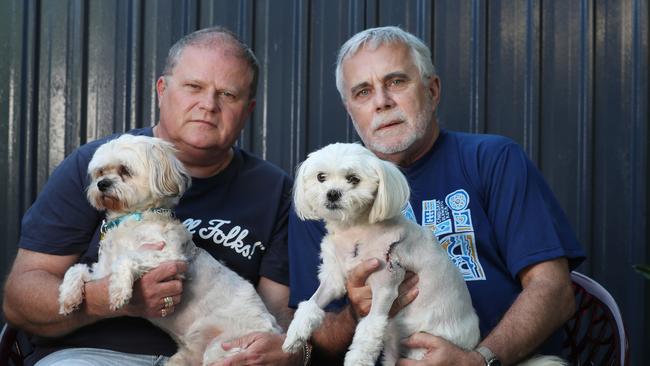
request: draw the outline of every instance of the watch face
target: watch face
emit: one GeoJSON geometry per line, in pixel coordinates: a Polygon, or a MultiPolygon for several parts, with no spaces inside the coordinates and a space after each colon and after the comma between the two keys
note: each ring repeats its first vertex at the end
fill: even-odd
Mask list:
{"type": "Polygon", "coordinates": [[[494,358],[487,362],[487,366],[501,366],[501,362],[498,359],[494,358]]]}

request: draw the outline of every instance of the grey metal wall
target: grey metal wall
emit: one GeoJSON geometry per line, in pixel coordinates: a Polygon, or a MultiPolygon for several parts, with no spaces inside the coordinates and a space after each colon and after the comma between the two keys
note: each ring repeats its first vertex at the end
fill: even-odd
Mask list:
{"type": "Polygon", "coordinates": [[[507,135],[521,143],[543,173],[560,200],[590,257],[581,270],[606,285],[621,306],[630,333],[634,365],[649,364],[650,292],[645,281],[630,268],[633,263],[650,262],[648,250],[648,182],[650,166],[648,147],[648,31],[649,9],[647,0],[521,0],[499,1],[463,0],[428,1],[420,0],[265,0],[147,0],[2,0],[0,4],[0,215],[4,224],[0,226],[0,273],[6,273],[14,256],[20,218],[59,161],[77,146],[112,132],[156,123],[157,109],[154,86],[169,46],[182,35],[200,27],[218,24],[231,28],[252,45],[263,66],[255,113],[239,143],[290,172],[306,153],[329,142],[356,139],[335,89],[333,71],[336,49],[354,32],[377,25],[401,25],[429,42],[442,82],[442,102],[439,115],[445,128],[507,135]]]}

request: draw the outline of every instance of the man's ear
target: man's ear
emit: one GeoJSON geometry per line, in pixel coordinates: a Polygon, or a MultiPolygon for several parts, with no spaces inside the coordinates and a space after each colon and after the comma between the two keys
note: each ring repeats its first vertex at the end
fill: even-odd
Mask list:
{"type": "Polygon", "coordinates": [[[440,101],[441,91],[441,83],[440,78],[436,75],[432,75],[428,83],[428,90],[430,91],[432,99],[434,109],[436,108],[440,101]]]}
{"type": "Polygon", "coordinates": [[[166,83],[165,76],[160,76],[162,77],[159,77],[156,83],[156,88],[158,99],[158,106],[160,109],[160,105],[162,97],[166,89],[166,83]]]}
{"type": "Polygon", "coordinates": [[[247,112],[246,118],[243,119],[246,120],[252,113],[256,104],[256,99],[251,99],[248,104],[246,114],[247,112]]]}

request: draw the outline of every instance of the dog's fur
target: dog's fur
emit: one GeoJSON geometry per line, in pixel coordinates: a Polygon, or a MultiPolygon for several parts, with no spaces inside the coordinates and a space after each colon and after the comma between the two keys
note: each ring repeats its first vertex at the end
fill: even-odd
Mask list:
{"type": "Polygon", "coordinates": [[[254,331],[282,332],[274,317],[269,313],[252,285],[193,243],[191,235],[179,220],[165,210],[151,211],[158,208],[170,209],[175,206],[192,181],[182,164],[176,157],[173,145],[158,138],[125,134],[98,147],[87,169],[92,181],[87,190],[88,201],[99,210],[106,210],[107,222],[135,212],[141,213],[141,220],[125,218],[115,227],[107,231],[100,243],[98,262],[89,267],[84,264],[77,264],[68,269],[59,290],[60,314],[69,314],[83,302],[83,283],[110,275],[109,288],[110,307],[117,310],[128,303],[132,295],[133,283],[145,273],[165,261],[178,260],[189,261],[181,302],[168,317],[147,319],[171,335],[178,344],[178,351],[166,365],[206,365],[223,358],[229,354],[222,349],[221,343],[254,331]],[[165,242],[162,250],[143,249],[143,243],[165,242]]]}
{"type": "Polygon", "coordinates": [[[384,350],[383,365],[394,365],[401,355],[415,359],[422,359],[425,350],[400,347],[400,340],[417,332],[423,332],[442,337],[464,349],[471,350],[478,344],[480,335],[478,318],[473,308],[469,292],[460,273],[451,261],[430,230],[405,218],[401,213],[411,195],[406,179],[395,165],[380,159],[359,144],[335,143],[310,154],[297,171],[294,189],[294,202],[298,216],[302,219],[324,219],[327,233],[321,244],[322,265],[319,269],[320,286],[309,300],[300,303],[287,333],[283,348],[287,352],[297,352],[323,320],[323,308],[333,300],[344,296],[346,277],[349,270],[372,257],[381,259],[382,267],[367,279],[372,291],[372,304],[370,313],[359,322],[345,362],[347,366],[374,365],[382,349],[384,350]],[[387,315],[398,294],[398,286],[403,280],[407,270],[419,275],[419,293],[415,300],[390,320],[387,315]]]}

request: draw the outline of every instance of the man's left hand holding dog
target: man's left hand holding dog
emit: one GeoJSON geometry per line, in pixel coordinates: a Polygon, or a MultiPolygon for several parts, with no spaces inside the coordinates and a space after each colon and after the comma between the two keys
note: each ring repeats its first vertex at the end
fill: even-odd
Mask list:
{"type": "Polygon", "coordinates": [[[221,345],[226,351],[235,348],[241,348],[243,352],[237,353],[211,366],[228,366],[251,365],[277,365],[279,366],[302,365],[304,355],[300,352],[293,354],[283,352],[281,347],[285,338],[285,334],[263,333],[252,333],[245,336],[221,345]]]}
{"type": "Polygon", "coordinates": [[[481,366],[485,365],[485,360],[477,352],[464,350],[443,338],[420,332],[412,335],[402,341],[403,345],[409,348],[420,348],[427,349],[423,360],[401,359],[397,362],[396,366],[417,366],[440,365],[446,365],[450,366],[457,365],[470,366],[472,365],[481,366]]]}
{"type": "MultiPolygon", "coordinates": [[[[380,262],[377,258],[372,258],[358,265],[349,273],[346,285],[347,295],[352,308],[354,317],[357,320],[366,316],[370,311],[372,299],[372,292],[370,286],[366,283],[369,276],[373,273],[380,269],[380,262]]],[[[394,302],[388,315],[392,317],[409,304],[418,296],[418,289],[416,286],[418,282],[418,276],[412,272],[407,272],[403,282],[399,287],[398,292],[398,296],[394,302]]]]}
{"type": "Polygon", "coordinates": [[[116,311],[109,310],[108,295],[109,276],[95,281],[87,282],[85,286],[86,298],[84,305],[87,313],[96,315],[101,318],[127,315],[153,318],[160,317],[165,297],[172,297],[174,306],[180,303],[183,286],[182,281],[177,277],[187,270],[187,263],[182,261],[171,261],[162,264],[148,272],[134,283],[132,299],[123,308],[116,311]]]}

